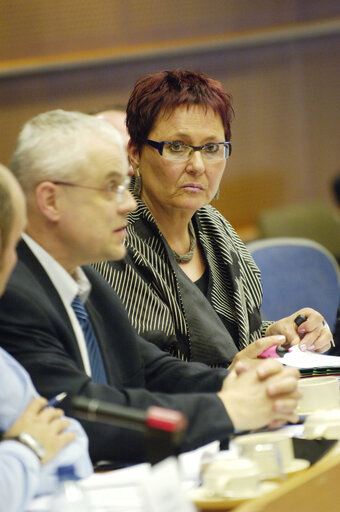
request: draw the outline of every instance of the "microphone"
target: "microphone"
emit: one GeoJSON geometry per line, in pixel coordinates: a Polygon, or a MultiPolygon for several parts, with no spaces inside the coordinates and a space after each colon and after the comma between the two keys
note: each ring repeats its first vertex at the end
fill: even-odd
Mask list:
{"type": "Polygon", "coordinates": [[[178,454],[179,448],[183,434],[188,424],[186,417],[180,412],[172,409],[163,408],[158,406],[151,406],[145,411],[130,407],[124,406],[86,397],[79,396],[71,398],[71,410],[74,415],[80,418],[92,421],[96,421],[137,431],[142,432],[145,438],[146,444],[147,457],[150,463],[154,464],[169,456],[178,454]]]}

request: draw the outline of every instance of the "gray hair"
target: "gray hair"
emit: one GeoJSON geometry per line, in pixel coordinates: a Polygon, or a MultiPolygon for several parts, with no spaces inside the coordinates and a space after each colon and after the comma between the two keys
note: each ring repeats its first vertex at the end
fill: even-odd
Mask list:
{"type": "Polygon", "coordinates": [[[96,138],[124,149],[122,138],[117,130],[107,122],[96,117],[78,112],[63,111],[59,109],[40,114],[28,121],[23,127],[18,137],[9,167],[20,183],[26,195],[30,195],[34,190],[37,184],[45,180],[62,181],[76,177],[77,173],[88,163],[88,158],[91,141],[96,138]]]}

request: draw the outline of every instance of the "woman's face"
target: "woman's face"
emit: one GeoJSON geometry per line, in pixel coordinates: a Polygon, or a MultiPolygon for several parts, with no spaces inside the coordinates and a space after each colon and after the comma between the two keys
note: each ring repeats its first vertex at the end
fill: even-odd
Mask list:
{"type": "MultiPolygon", "coordinates": [[[[194,151],[186,162],[168,161],[160,155],[158,150],[146,144],[139,155],[137,148],[130,144],[129,155],[134,168],[138,167],[142,178],[142,188],[141,197],[155,215],[159,212],[166,210],[168,215],[177,210],[187,210],[192,213],[210,202],[217,192],[226,164],[226,160],[220,160],[213,162],[204,160],[199,151],[194,151]]],[[[158,142],[165,141],[172,142],[177,141],[194,146],[198,146],[212,142],[221,142],[225,140],[224,130],[221,118],[211,109],[206,110],[201,106],[192,106],[188,108],[184,105],[174,110],[170,117],[161,112],[156,119],[148,138],[158,142]]]]}

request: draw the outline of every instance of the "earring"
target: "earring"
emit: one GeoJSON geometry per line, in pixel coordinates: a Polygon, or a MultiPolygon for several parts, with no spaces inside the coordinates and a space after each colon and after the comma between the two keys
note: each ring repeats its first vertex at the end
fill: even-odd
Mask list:
{"type": "Polygon", "coordinates": [[[216,193],[214,197],[214,198],[216,201],[219,197],[220,191],[220,189],[218,188],[216,193]]]}
{"type": "Polygon", "coordinates": [[[139,171],[139,167],[138,167],[134,169],[135,177],[134,188],[133,190],[135,195],[139,197],[140,197],[141,194],[142,178],[139,171]]]}

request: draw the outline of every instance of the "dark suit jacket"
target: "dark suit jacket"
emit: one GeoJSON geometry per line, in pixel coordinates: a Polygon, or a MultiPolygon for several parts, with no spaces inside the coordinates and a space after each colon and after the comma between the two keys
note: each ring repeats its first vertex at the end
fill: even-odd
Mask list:
{"type": "MultiPolygon", "coordinates": [[[[213,370],[199,363],[187,363],[172,357],[138,336],[129,321],[124,308],[112,289],[96,271],[88,266],[83,268],[93,287],[86,305],[94,327],[103,357],[108,379],[108,385],[94,383],[85,373],[78,345],[66,311],[60,298],[44,269],[25,243],[21,241],[18,247],[19,260],[10,280],[5,294],[0,301],[0,335],[1,345],[24,365],[31,376],[39,392],[49,398],[64,390],[71,395],[80,395],[146,410],[151,404],[180,410],[188,417],[189,423],[181,448],[184,452],[216,439],[225,440],[233,429],[230,420],[215,392],[219,390],[227,371],[220,369],[213,370]]],[[[103,459],[130,462],[139,462],[145,459],[142,435],[134,431],[102,424],[82,421],[90,441],[90,452],[93,462],[103,459]]],[[[68,413],[68,401],[62,405],[68,413]]]]}

